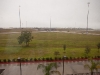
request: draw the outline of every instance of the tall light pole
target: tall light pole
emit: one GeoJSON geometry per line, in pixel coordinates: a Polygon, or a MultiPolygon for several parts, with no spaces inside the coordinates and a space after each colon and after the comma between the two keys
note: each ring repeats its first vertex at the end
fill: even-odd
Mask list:
{"type": "Polygon", "coordinates": [[[17,60],[18,60],[19,63],[20,61],[20,75],[22,75],[22,71],[21,64],[21,58],[19,56],[17,60]]]}
{"type": "Polygon", "coordinates": [[[50,18],[50,32],[51,30],[51,16],[50,18]]]}
{"type": "Polygon", "coordinates": [[[19,15],[20,27],[21,29],[21,22],[20,11],[20,5],[19,8],[19,15]]]}
{"type": "Polygon", "coordinates": [[[64,75],[64,59],[67,57],[65,55],[66,51],[65,53],[66,48],[66,44],[64,44],[63,47],[64,52],[62,53],[64,53],[63,60],[63,70],[62,75],[64,75]]]}
{"type": "Polygon", "coordinates": [[[88,8],[87,19],[87,35],[88,33],[88,22],[89,10],[89,6],[90,2],[86,3],[88,4],[88,8]]]}
{"type": "Polygon", "coordinates": [[[62,75],[64,75],[64,60],[66,57],[67,56],[63,56],[63,71],[62,75]]]}

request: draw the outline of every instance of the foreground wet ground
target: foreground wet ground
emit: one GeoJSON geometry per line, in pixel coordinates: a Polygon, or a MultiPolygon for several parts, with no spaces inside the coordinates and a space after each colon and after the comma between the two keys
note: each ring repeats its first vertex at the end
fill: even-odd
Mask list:
{"type": "MultiPolygon", "coordinates": [[[[77,62],[64,62],[64,75],[90,75],[90,73],[89,69],[84,68],[85,63],[86,64],[90,64],[90,62],[88,61],[81,61],[77,62]]],[[[23,75],[44,75],[44,72],[43,74],[42,69],[37,70],[37,66],[40,64],[45,64],[50,63],[52,62],[39,62],[35,63],[37,62],[33,63],[35,62],[31,63],[27,62],[28,63],[21,63],[21,68],[22,72],[21,70],[22,74],[23,75]]],[[[20,63],[13,63],[3,64],[4,63],[0,64],[0,68],[1,70],[4,69],[3,73],[1,74],[0,75],[20,75],[20,63]]],[[[62,75],[63,69],[63,63],[61,62],[56,62],[59,66],[57,69],[61,74],[62,75]]],[[[93,75],[100,75],[100,69],[99,68],[97,73],[95,70],[93,75]]],[[[98,61],[95,62],[100,62],[100,60],[98,61]]],[[[52,75],[56,75],[58,74],[54,74],[52,75]]]]}

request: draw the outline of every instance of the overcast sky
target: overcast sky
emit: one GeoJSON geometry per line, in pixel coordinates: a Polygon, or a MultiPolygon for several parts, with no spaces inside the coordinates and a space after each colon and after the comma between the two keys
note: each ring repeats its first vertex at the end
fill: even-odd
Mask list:
{"type": "Polygon", "coordinates": [[[87,18],[88,8],[88,4],[86,3],[90,2],[89,9],[89,18],[88,20],[89,24],[89,28],[95,28],[93,29],[99,28],[100,30],[100,0],[0,0],[0,27],[6,28],[9,27],[20,27],[19,12],[19,4],[20,6],[20,14],[22,27],[50,27],[50,16],[51,18],[51,27],[60,27],[65,28],[69,27],[76,28],[86,28],[87,26],[87,18]]]}

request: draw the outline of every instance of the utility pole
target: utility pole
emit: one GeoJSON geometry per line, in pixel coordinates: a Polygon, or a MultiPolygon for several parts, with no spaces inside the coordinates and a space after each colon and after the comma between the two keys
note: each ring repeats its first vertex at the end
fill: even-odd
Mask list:
{"type": "Polygon", "coordinates": [[[87,35],[88,33],[88,22],[89,10],[89,6],[90,2],[86,3],[88,4],[88,8],[87,19],[87,35]]]}
{"type": "Polygon", "coordinates": [[[20,11],[20,5],[19,8],[19,15],[20,27],[21,29],[21,22],[20,11]]]}
{"type": "Polygon", "coordinates": [[[51,30],[51,16],[50,18],[50,32],[51,30]]]}

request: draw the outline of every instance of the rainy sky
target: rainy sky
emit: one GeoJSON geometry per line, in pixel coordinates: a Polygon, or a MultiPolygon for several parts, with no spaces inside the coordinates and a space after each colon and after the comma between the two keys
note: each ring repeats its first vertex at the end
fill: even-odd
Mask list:
{"type": "Polygon", "coordinates": [[[20,27],[20,17],[21,19],[21,27],[50,27],[50,19],[51,21],[51,28],[57,27],[66,28],[86,28],[87,26],[87,17],[88,11],[89,9],[88,22],[88,27],[91,28],[96,29],[100,29],[100,0],[0,0],[0,27],[4,28],[15,27],[20,27]],[[89,7],[88,6],[87,2],[90,2],[89,7]],[[20,11],[20,15],[19,13],[20,11]]]}

